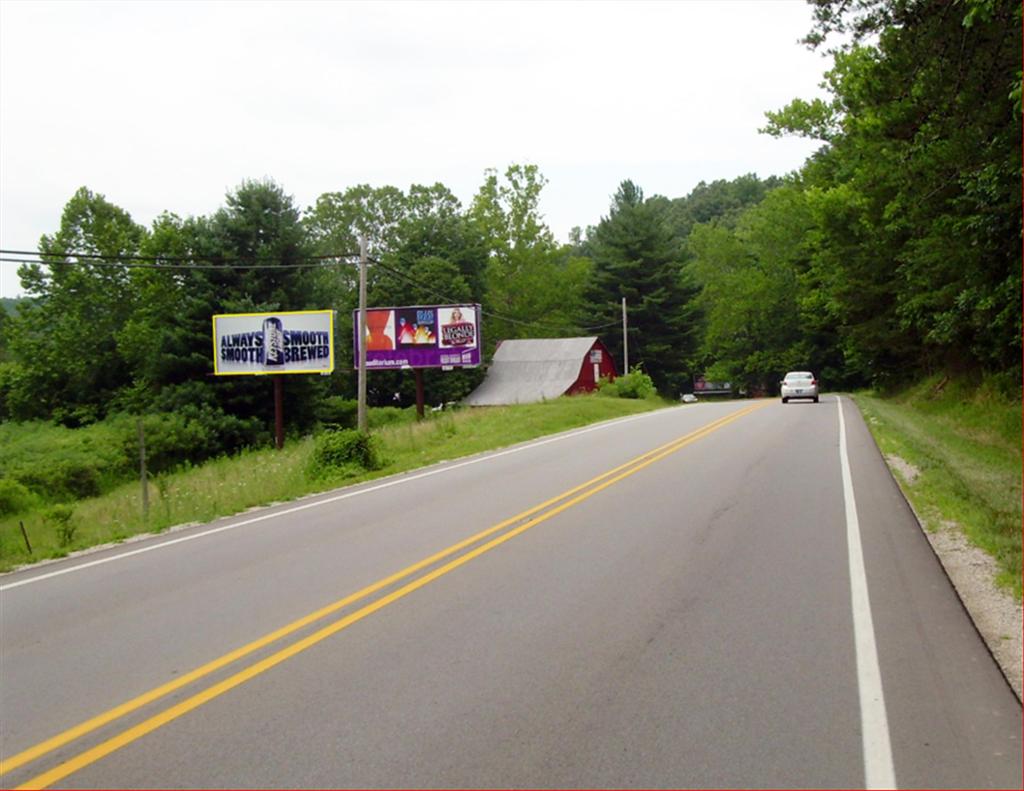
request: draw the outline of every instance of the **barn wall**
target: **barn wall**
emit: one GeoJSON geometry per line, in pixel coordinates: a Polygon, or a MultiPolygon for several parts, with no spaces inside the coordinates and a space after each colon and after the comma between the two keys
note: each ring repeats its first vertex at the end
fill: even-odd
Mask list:
{"type": "Polygon", "coordinates": [[[598,377],[604,377],[615,378],[616,372],[614,361],[604,344],[598,340],[593,345],[582,361],[578,377],[567,392],[571,394],[590,392],[596,389],[597,383],[594,377],[594,365],[590,360],[590,352],[599,349],[602,353],[602,358],[599,364],[598,377]]]}

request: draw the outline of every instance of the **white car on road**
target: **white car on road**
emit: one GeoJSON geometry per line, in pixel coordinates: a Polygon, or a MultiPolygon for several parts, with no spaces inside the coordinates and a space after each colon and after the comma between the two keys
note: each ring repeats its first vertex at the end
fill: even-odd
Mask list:
{"type": "Polygon", "coordinates": [[[805,371],[788,372],[780,383],[782,403],[787,403],[792,399],[812,399],[814,403],[819,403],[819,391],[818,382],[813,373],[805,371]]]}

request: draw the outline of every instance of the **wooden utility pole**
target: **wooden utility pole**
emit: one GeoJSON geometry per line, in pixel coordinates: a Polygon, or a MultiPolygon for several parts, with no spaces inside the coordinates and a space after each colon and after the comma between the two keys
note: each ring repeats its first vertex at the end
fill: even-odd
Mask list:
{"type": "Polygon", "coordinates": [[[145,442],[143,421],[140,416],[137,420],[137,425],[139,445],[140,471],[140,478],[142,494],[142,508],[144,520],[148,518],[149,505],[148,492],[148,481],[146,463],[145,442]]]}
{"type": "Polygon", "coordinates": [[[628,374],[629,370],[628,336],[627,333],[627,311],[626,298],[622,297],[622,318],[623,338],[624,360],[624,366],[623,375],[628,374]]]}
{"type": "Polygon", "coordinates": [[[365,237],[360,237],[359,305],[358,338],[359,359],[358,364],[357,389],[357,427],[360,432],[366,433],[368,429],[367,411],[366,354],[366,312],[367,290],[367,246],[365,237]]]}

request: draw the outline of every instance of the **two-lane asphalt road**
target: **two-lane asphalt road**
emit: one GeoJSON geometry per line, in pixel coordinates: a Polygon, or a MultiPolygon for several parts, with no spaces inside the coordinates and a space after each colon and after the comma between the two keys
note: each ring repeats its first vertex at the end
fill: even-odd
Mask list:
{"type": "Polygon", "coordinates": [[[0,744],[4,787],[1022,787],[1021,707],[983,645],[882,461],[856,409],[848,400],[827,396],[818,404],[763,402],[701,403],[622,420],[0,577],[0,744]]]}

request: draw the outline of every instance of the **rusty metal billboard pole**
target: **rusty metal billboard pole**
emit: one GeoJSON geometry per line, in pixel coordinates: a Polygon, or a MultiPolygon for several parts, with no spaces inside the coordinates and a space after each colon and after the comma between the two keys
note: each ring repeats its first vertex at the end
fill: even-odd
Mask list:
{"type": "Polygon", "coordinates": [[[283,398],[283,384],[284,376],[280,374],[273,375],[274,395],[275,419],[275,443],[276,449],[282,450],[284,442],[283,398]]]}
{"type": "Polygon", "coordinates": [[[424,404],[425,406],[423,373],[421,368],[415,368],[414,372],[416,391],[416,402],[417,420],[424,420],[424,404]]]}

